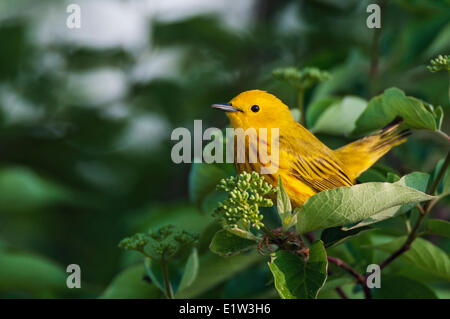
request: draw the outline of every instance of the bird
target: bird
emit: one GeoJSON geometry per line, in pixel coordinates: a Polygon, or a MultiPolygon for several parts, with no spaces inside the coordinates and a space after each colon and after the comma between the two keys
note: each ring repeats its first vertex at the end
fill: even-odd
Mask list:
{"type": "MultiPolygon", "coordinates": [[[[278,187],[278,176],[282,181],[283,187],[291,200],[292,207],[301,207],[307,199],[319,192],[339,187],[347,187],[355,185],[359,176],[381,158],[393,147],[405,142],[411,133],[409,129],[399,130],[403,118],[397,117],[386,126],[373,134],[362,138],[334,150],[330,149],[313,134],[294,119],[287,105],[274,95],[262,90],[250,90],[241,93],[226,103],[218,103],[211,105],[212,108],[225,111],[234,130],[239,129],[247,130],[251,128],[256,131],[258,143],[266,145],[270,153],[271,142],[270,135],[266,137],[259,134],[259,128],[269,129],[278,128],[278,168],[275,173],[262,174],[265,180],[274,187],[278,187]]],[[[268,164],[258,157],[256,161],[250,162],[247,155],[244,161],[235,163],[238,175],[244,172],[250,173],[254,171],[260,173],[262,167],[268,164]]],[[[256,147],[248,137],[245,142],[245,151],[248,155],[256,147]]],[[[235,146],[235,160],[237,150],[235,146]]],[[[236,144],[236,135],[234,142],[236,144]]]]}

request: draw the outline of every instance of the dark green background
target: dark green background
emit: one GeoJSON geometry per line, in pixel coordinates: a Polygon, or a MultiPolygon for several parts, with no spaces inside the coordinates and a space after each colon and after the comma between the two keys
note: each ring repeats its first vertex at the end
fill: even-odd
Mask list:
{"type": "MultiPolygon", "coordinates": [[[[228,123],[224,115],[208,107],[215,102],[225,102],[242,91],[259,88],[275,94],[291,107],[295,106],[296,94],[293,89],[272,77],[273,68],[289,66],[313,66],[329,71],[334,78],[307,91],[306,102],[325,96],[355,95],[367,99],[394,85],[408,94],[443,107],[447,116],[442,130],[448,132],[449,120],[448,73],[442,72],[433,74],[425,70],[429,60],[439,54],[448,54],[450,47],[450,1],[385,1],[378,55],[374,46],[374,31],[366,27],[366,6],[373,1],[257,1],[244,12],[226,12],[231,6],[214,12],[186,15],[170,20],[156,15],[144,18],[148,25],[137,47],[124,47],[117,43],[106,47],[73,39],[65,25],[65,3],[61,1],[4,1],[0,2],[0,251],[14,251],[26,255],[13,263],[0,265],[0,297],[99,297],[120,270],[139,259],[118,249],[117,244],[124,236],[170,222],[194,231],[202,231],[210,221],[208,212],[201,215],[188,198],[189,164],[174,165],[170,158],[170,132],[177,127],[192,128],[194,119],[202,119],[204,126],[224,127],[228,123]],[[122,78],[123,92],[110,94],[103,80],[87,82],[87,75],[106,69],[122,78]],[[65,267],[72,263],[80,264],[82,271],[83,289],[75,292],[59,288],[65,279],[65,267]],[[141,64],[143,57],[152,60],[157,55],[176,61],[174,66],[158,62],[159,71],[153,77],[141,64]],[[36,264],[42,258],[54,261],[59,273],[36,264]],[[371,58],[379,59],[378,72],[372,77],[369,71],[371,58]],[[142,72],[144,80],[138,80],[133,75],[137,68],[142,72]],[[227,20],[246,19],[234,27],[227,20]],[[48,18],[50,29],[41,29],[48,18]],[[64,34],[58,39],[54,34],[64,34]]],[[[430,172],[445,154],[447,145],[427,132],[415,132],[407,143],[396,149],[382,161],[403,174],[415,170],[430,172]]],[[[263,261],[235,274],[206,288],[207,296],[228,297],[255,297],[273,293],[263,261]]],[[[351,140],[340,137],[318,136],[332,148],[351,140]]],[[[448,206],[444,203],[435,209],[435,217],[449,218],[448,206]]],[[[82,16],[96,15],[82,5],[82,16]]],[[[125,28],[129,20],[118,19],[116,25],[125,28]]],[[[209,255],[206,238],[200,253],[209,255]]],[[[133,4],[127,1],[117,1],[122,9],[133,4]]],[[[440,247],[449,252],[449,241],[442,241],[440,247]]],[[[85,23],[93,19],[82,20],[82,29],[95,26],[85,23]]],[[[183,9],[174,7],[168,13],[175,13],[183,9]]]]}

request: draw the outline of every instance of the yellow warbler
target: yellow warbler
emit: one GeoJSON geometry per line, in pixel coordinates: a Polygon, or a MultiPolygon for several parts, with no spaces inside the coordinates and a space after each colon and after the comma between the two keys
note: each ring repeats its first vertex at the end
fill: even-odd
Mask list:
{"type": "MultiPolygon", "coordinates": [[[[355,182],[357,177],[371,166],[394,146],[403,143],[410,134],[409,130],[398,131],[402,119],[397,119],[375,134],[363,138],[335,150],[330,149],[300,124],[294,120],[288,107],[279,99],[273,95],[261,90],[252,90],[241,93],[228,103],[215,104],[211,107],[225,111],[234,129],[240,128],[246,130],[250,128],[256,131],[258,143],[263,143],[270,152],[271,138],[262,137],[258,132],[260,128],[278,128],[279,132],[278,147],[278,169],[275,173],[263,175],[267,182],[275,186],[278,184],[278,175],[282,179],[284,187],[291,200],[294,207],[299,207],[311,196],[321,191],[344,186],[352,186],[355,182]]],[[[238,174],[244,171],[249,172],[255,171],[259,173],[262,166],[267,164],[259,158],[252,164],[246,155],[244,163],[236,163],[238,174]]],[[[257,145],[252,145],[252,139],[247,139],[245,144],[246,152],[256,149],[257,145]]]]}

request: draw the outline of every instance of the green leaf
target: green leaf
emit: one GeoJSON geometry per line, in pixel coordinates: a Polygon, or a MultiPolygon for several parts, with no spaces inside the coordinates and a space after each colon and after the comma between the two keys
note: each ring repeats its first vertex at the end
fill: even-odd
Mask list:
{"type": "Polygon", "coordinates": [[[341,187],[329,190],[323,191],[309,198],[302,207],[298,215],[297,231],[302,234],[310,231],[338,226],[351,224],[367,218],[390,208],[405,204],[419,202],[433,199],[434,197],[411,188],[396,184],[374,182],[356,185],[351,187],[341,187]]]}
{"type": "Polygon", "coordinates": [[[444,112],[441,106],[439,106],[434,109],[433,113],[436,120],[436,129],[439,130],[441,129],[444,117],[444,112]]]}
{"type": "MultiPolygon", "coordinates": [[[[449,166],[444,174],[443,178],[442,179],[442,190],[441,195],[445,195],[450,194],[450,166],[449,166]]],[[[440,165],[438,165],[440,171],[440,166],[441,168],[444,161],[444,159],[443,158],[440,162],[440,165]]]]}
{"type": "MultiPolygon", "coordinates": [[[[151,260],[148,256],[144,261],[145,269],[146,272],[151,281],[161,292],[166,293],[164,278],[160,264],[151,260]]],[[[175,279],[181,278],[180,274],[176,274],[176,270],[171,266],[169,270],[169,264],[167,265],[168,269],[169,287],[172,292],[172,294],[176,293],[179,281],[175,279]],[[174,288],[174,282],[176,285],[174,288]]]]}
{"type": "Polygon", "coordinates": [[[241,238],[255,241],[257,238],[254,234],[249,231],[243,230],[237,227],[227,227],[226,230],[227,231],[234,235],[235,235],[241,238]]]}
{"type": "Polygon", "coordinates": [[[255,247],[256,243],[252,240],[242,238],[235,235],[226,230],[219,230],[214,236],[211,242],[210,247],[211,251],[222,256],[230,256],[235,255],[248,250],[255,247]]]}
{"type": "Polygon", "coordinates": [[[425,284],[407,277],[401,276],[395,276],[389,275],[382,277],[381,287],[375,290],[374,296],[378,299],[436,299],[438,298],[434,292],[430,287],[425,284]]]}
{"type": "Polygon", "coordinates": [[[229,175],[226,169],[220,166],[215,164],[199,163],[193,163],[189,176],[189,196],[191,201],[200,207],[202,206],[202,202],[207,195],[214,191],[216,186],[222,178],[225,178],[229,175]]]}
{"type": "Polygon", "coordinates": [[[283,186],[281,177],[279,174],[278,178],[278,182],[277,201],[277,206],[278,214],[283,222],[284,218],[291,214],[292,210],[292,208],[290,200],[283,186]]]}
{"type": "Polygon", "coordinates": [[[395,173],[390,167],[379,165],[381,164],[376,164],[370,168],[366,171],[360,176],[358,177],[358,181],[361,183],[374,182],[388,182],[388,176],[390,173],[395,174],[395,173]]]}
{"type": "Polygon", "coordinates": [[[180,291],[190,286],[194,281],[197,276],[199,267],[199,262],[197,249],[193,248],[184,268],[184,272],[178,289],[180,291]]]}
{"type": "Polygon", "coordinates": [[[362,233],[371,230],[371,228],[367,226],[366,227],[362,227],[354,229],[347,230],[343,230],[339,227],[328,228],[324,230],[321,235],[321,239],[324,243],[325,247],[328,248],[342,243],[362,233]]]}
{"type": "Polygon", "coordinates": [[[311,245],[310,250],[309,259],[305,262],[304,258],[294,254],[288,251],[280,250],[273,254],[271,261],[268,265],[274,277],[275,286],[281,298],[286,299],[307,299],[317,298],[318,293],[325,283],[327,276],[327,256],[322,241],[318,241],[311,245]]]}
{"type": "Polygon", "coordinates": [[[66,280],[68,275],[61,266],[44,257],[24,252],[7,249],[0,251],[0,292],[22,292],[31,294],[37,297],[45,297],[58,296],[59,293],[67,291],[66,280]]]}
{"type": "Polygon", "coordinates": [[[383,95],[383,103],[393,117],[400,115],[404,119],[404,123],[409,127],[415,129],[421,129],[436,130],[436,121],[432,113],[428,111],[420,99],[405,96],[404,92],[396,88],[386,89],[383,95]]]}
{"type": "Polygon", "coordinates": [[[444,220],[436,219],[430,219],[428,220],[427,220],[425,225],[428,232],[432,234],[439,235],[441,236],[450,238],[450,222],[444,220]]]}
{"type": "Polygon", "coordinates": [[[407,186],[413,188],[422,192],[426,192],[428,185],[430,177],[430,175],[426,173],[418,172],[415,172],[405,175],[397,182],[396,183],[400,185],[407,186]]]}
{"type": "Polygon", "coordinates": [[[102,294],[100,298],[110,299],[141,298],[150,298],[154,299],[162,297],[161,291],[155,285],[144,280],[146,272],[143,263],[139,263],[139,264],[128,267],[116,276],[102,294]]]}
{"type": "Polygon", "coordinates": [[[189,287],[180,292],[177,296],[177,298],[195,298],[205,293],[220,284],[233,277],[238,273],[246,269],[257,262],[261,260],[261,256],[255,251],[226,258],[212,253],[207,253],[200,257],[200,262],[199,273],[193,284],[189,287]]]}
{"type": "Polygon", "coordinates": [[[435,114],[426,108],[423,102],[413,97],[409,97],[405,96],[404,92],[396,88],[389,88],[382,95],[372,98],[367,107],[359,117],[356,122],[356,127],[352,133],[357,135],[374,131],[379,129],[385,126],[397,116],[401,116],[404,120],[404,124],[409,127],[415,129],[420,129],[437,130],[437,122],[439,119],[435,118],[435,114]]]}
{"type": "Polygon", "coordinates": [[[375,131],[387,125],[389,121],[393,119],[386,109],[383,103],[382,95],[380,95],[371,99],[363,113],[358,118],[355,123],[356,126],[352,134],[359,135],[375,131]]]}
{"type": "Polygon", "coordinates": [[[348,96],[343,98],[341,102],[335,103],[327,108],[321,115],[310,130],[314,133],[324,133],[334,135],[347,135],[354,130],[356,121],[360,115],[365,109],[368,103],[366,100],[356,97],[348,96]]]}
{"type": "MultiPolygon", "coordinates": [[[[350,227],[344,227],[344,230],[348,230],[373,224],[405,213],[415,206],[415,203],[410,203],[405,205],[392,207],[388,209],[369,217],[354,225],[350,227]]],[[[430,177],[430,175],[425,173],[417,172],[412,173],[404,176],[398,181],[394,184],[410,187],[422,192],[426,191],[430,177]]]]}
{"type": "Polygon", "coordinates": [[[332,97],[327,97],[322,99],[321,99],[311,104],[307,107],[306,114],[306,121],[309,127],[314,127],[315,124],[323,112],[328,108],[336,103],[342,102],[340,98],[332,97]]]}
{"type": "MultiPolygon", "coordinates": [[[[402,254],[399,258],[407,262],[434,274],[450,281],[450,260],[447,254],[439,248],[428,241],[421,238],[417,238],[413,242],[409,250],[402,254]]],[[[400,237],[388,243],[376,246],[376,248],[391,254],[398,250],[404,243],[406,241],[406,237],[400,237]]]]}
{"type": "Polygon", "coordinates": [[[293,213],[292,210],[292,206],[289,197],[286,192],[283,186],[282,181],[280,175],[278,178],[278,184],[279,186],[277,194],[277,210],[279,215],[282,222],[283,230],[287,230],[292,227],[296,225],[298,212],[296,209],[293,213]]]}

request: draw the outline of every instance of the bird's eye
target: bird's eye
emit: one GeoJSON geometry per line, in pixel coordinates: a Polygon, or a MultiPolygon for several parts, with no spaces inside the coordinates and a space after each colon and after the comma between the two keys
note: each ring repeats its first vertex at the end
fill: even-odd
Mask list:
{"type": "Polygon", "coordinates": [[[260,109],[258,105],[254,105],[251,107],[251,111],[256,113],[256,111],[257,113],[260,109]]]}

